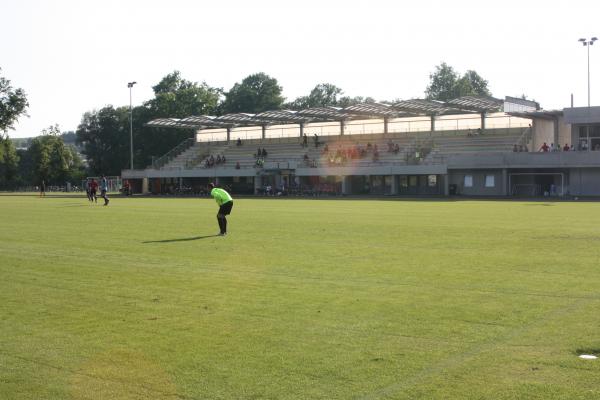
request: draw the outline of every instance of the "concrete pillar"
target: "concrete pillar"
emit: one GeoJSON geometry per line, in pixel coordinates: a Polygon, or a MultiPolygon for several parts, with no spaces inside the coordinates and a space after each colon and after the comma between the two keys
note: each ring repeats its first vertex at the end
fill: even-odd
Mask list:
{"type": "Polygon", "coordinates": [[[340,135],[344,135],[345,125],[345,120],[340,120],[340,135]]]}
{"type": "Polygon", "coordinates": [[[431,115],[430,118],[430,131],[433,132],[435,131],[435,115],[431,115]]]}
{"type": "Polygon", "coordinates": [[[507,196],[509,195],[508,186],[508,176],[507,169],[502,169],[502,187],[501,185],[502,190],[502,194],[503,196],[507,196]]]}
{"type": "Polygon", "coordinates": [[[345,195],[349,195],[351,192],[351,181],[349,176],[343,176],[342,179],[342,194],[345,195]]]}
{"type": "Polygon", "coordinates": [[[229,126],[227,129],[227,143],[229,143],[231,139],[231,129],[229,126]]]}
{"type": "Polygon", "coordinates": [[[445,196],[449,196],[449,177],[447,173],[443,175],[440,175],[440,179],[442,186],[442,191],[444,195],[445,196]]]}
{"type": "Polygon", "coordinates": [[[487,115],[484,113],[482,113],[480,114],[481,118],[481,128],[482,134],[485,131],[486,127],[485,116],[487,115]]]}
{"type": "Polygon", "coordinates": [[[555,117],[553,119],[553,133],[554,141],[555,145],[559,146],[559,128],[558,119],[559,118],[555,117]]]}
{"type": "Polygon", "coordinates": [[[255,176],[254,179],[254,194],[258,194],[259,190],[262,186],[262,177],[260,176],[255,176]]]}
{"type": "Polygon", "coordinates": [[[149,192],[149,181],[147,177],[142,179],[142,194],[148,194],[149,192]]]}
{"type": "Polygon", "coordinates": [[[304,123],[300,123],[300,138],[302,138],[304,134],[304,123]]]}
{"type": "Polygon", "coordinates": [[[396,175],[392,175],[391,186],[391,195],[398,195],[399,193],[399,187],[398,183],[399,177],[396,175]]]}
{"type": "Polygon", "coordinates": [[[387,135],[388,131],[388,118],[386,117],[384,117],[384,135],[387,135]]]}
{"type": "Polygon", "coordinates": [[[266,125],[262,125],[262,139],[265,139],[266,137],[266,125]]]}

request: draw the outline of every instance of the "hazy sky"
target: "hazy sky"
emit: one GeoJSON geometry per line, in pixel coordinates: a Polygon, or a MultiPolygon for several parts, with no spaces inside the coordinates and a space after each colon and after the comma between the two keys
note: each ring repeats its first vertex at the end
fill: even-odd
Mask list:
{"type": "MultiPolygon", "coordinates": [[[[120,106],[129,104],[128,81],[138,81],[133,91],[134,106],[153,97],[152,86],[168,73],[178,69],[185,79],[228,89],[251,73],[264,72],[278,80],[288,101],[307,94],[316,84],[326,82],[339,86],[350,96],[371,96],[379,100],[421,98],[435,66],[445,61],[461,73],[472,68],[487,80],[495,97],[528,95],[547,109],[569,106],[571,92],[575,97],[575,106],[587,106],[587,51],[576,39],[600,36],[600,1],[479,1],[307,0],[294,2],[258,0],[202,1],[198,0],[138,1],[0,0],[0,74],[25,90],[30,103],[29,118],[22,117],[14,130],[8,133],[13,137],[35,136],[50,125],[58,123],[63,131],[76,129],[83,113],[109,104],[120,106]]],[[[592,104],[600,105],[600,41],[590,50],[592,104]]]]}

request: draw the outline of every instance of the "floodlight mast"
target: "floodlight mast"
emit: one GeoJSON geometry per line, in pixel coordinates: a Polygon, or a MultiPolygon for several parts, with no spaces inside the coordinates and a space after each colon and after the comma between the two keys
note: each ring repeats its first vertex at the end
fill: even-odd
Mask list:
{"type": "Polygon", "coordinates": [[[591,39],[581,38],[578,41],[582,43],[583,46],[587,47],[587,63],[588,83],[588,107],[590,107],[590,62],[589,53],[590,45],[591,47],[598,38],[596,37],[592,37],[591,39]]]}
{"type": "Polygon", "coordinates": [[[132,90],[133,86],[138,82],[132,81],[134,82],[128,82],[128,87],[130,90],[130,169],[132,170],[134,169],[133,162],[133,141],[132,114],[132,90]]]}

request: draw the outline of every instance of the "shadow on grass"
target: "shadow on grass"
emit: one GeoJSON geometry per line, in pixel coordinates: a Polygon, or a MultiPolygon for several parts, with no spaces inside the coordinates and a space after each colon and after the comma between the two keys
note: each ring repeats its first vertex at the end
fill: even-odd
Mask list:
{"type": "Polygon", "coordinates": [[[148,241],[141,242],[145,244],[150,243],[169,243],[174,242],[191,241],[204,239],[213,237],[217,237],[220,235],[217,234],[213,235],[198,236],[186,238],[171,239],[148,241]]]}

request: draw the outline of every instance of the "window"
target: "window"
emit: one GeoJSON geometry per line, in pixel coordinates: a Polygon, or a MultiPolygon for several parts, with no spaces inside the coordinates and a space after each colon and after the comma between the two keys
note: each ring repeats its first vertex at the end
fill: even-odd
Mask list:
{"type": "Polygon", "coordinates": [[[400,186],[403,187],[408,187],[408,177],[406,176],[400,176],[400,186]]]}
{"type": "Polygon", "coordinates": [[[493,175],[486,175],[485,178],[485,187],[495,187],[495,176],[493,175]]]}
{"type": "Polygon", "coordinates": [[[473,187],[473,176],[471,175],[465,175],[464,178],[464,187],[473,187]]]}
{"type": "Polygon", "coordinates": [[[431,187],[436,187],[437,185],[437,176],[435,175],[429,175],[428,178],[428,186],[431,187]]]}

